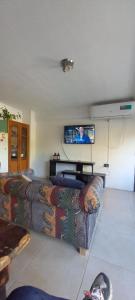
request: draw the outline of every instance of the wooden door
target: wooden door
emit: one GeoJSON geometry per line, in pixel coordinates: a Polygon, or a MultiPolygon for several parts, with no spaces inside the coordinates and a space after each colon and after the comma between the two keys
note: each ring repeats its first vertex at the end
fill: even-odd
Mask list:
{"type": "Polygon", "coordinates": [[[8,126],[8,145],[9,143],[8,152],[8,165],[9,171],[13,172],[17,172],[18,170],[18,166],[19,148],[19,133],[18,122],[13,121],[9,121],[8,126]]]}
{"type": "Polygon", "coordinates": [[[29,125],[10,120],[9,123],[8,130],[9,140],[8,138],[9,145],[8,149],[9,149],[8,159],[9,163],[9,171],[13,172],[17,172],[22,171],[28,168],[29,166],[29,125]]]}
{"type": "Polygon", "coordinates": [[[19,145],[19,155],[18,166],[20,171],[26,170],[29,166],[29,125],[22,123],[20,123],[19,126],[19,140],[20,138],[19,145]]]}

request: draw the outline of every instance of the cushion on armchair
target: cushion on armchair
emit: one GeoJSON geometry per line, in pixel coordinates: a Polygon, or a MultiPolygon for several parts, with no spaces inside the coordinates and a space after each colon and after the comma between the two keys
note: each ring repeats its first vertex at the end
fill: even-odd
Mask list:
{"type": "Polygon", "coordinates": [[[51,176],[50,179],[54,185],[66,187],[77,188],[75,189],[80,189],[84,188],[85,184],[82,181],[69,178],[65,178],[60,176],[51,176]]]}

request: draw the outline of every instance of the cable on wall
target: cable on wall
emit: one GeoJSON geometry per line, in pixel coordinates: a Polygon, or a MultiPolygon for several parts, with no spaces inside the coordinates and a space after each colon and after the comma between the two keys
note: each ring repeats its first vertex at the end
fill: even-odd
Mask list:
{"type": "Polygon", "coordinates": [[[107,124],[107,164],[109,164],[109,156],[110,152],[109,154],[110,150],[109,152],[110,148],[110,121],[108,118],[107,122],[108,126],[107,124]]]}
{"type": "Polygon", "coordinates": [[[68,160],[70,160],[67,154],[66,153],[64,148],[63,145],[63,144],[61,140],[61,147],[63,151],[64,154],[68,160]]]}
{"type": "Polygon", "coordinates": [[[93,158],[93,154],[92,149],[93,151],[92,147],[92,143],[90,146],[91,146],[91,163],[93,160],[92,161],[93,158]]]}

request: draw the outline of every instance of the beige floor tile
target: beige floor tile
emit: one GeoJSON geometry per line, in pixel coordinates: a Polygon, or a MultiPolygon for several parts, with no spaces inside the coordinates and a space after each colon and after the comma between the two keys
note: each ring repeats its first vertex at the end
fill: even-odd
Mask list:
{"type": "Polygon", "coordinates": [[[123,267],[127,269],[135,272],[135,238],[134,234],[135,230],[135,220],[133,206],[133,199],[135,200],[132,193],[114,190],[113,189],[112,193],[105,193],[104,209],[103,209],[96,228],[96,232],[91,253],[95,256],[118,266],[123,267]],[[106,206],[108,207],[110,208],[106,210],[106,206]],[[119,206],[119,210],[117,209],[119,206]],[[111,211],[110,209],[111,205],[111,211]]]}
{"type": "Polygon", "coordinates": [[[85,290],[89,290],[92,283],[98,273],[102,272],[106,273],[109,277],[111,281],[112,285],[113,296],[112,300],[132,300],[134,299],[135,291],[135,273],[130,272],[124,269],[108,263],[100,259],[90,256],[88,264],[86,270],[79,293],[77,300],[82,300],[83,298],[83,293],[85,290]]]}

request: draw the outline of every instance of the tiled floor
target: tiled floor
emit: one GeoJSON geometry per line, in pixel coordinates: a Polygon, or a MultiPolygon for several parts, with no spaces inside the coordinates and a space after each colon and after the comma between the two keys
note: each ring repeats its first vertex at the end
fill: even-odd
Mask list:
{"type": "Polygon", "coordinates": [[[7,286],[7,291],[8,293],[16,287],[26,284],[33,285],[55,295],[71,299],[81,300],[83,297],[83,290],[88,289],[97,273],[102,271],[108,274],[112,282],[113,290],[113,300],[131,300],[135,299],[135,193],[110,189],[106,189],[103,196],[104,204],[97,221],[90,252],[87,257],[80,256],[73,247],[59,240],[49,238],[40,234],[32,233],[32,239],[30,245],[11,263],[10,280],[7,286]]]}

